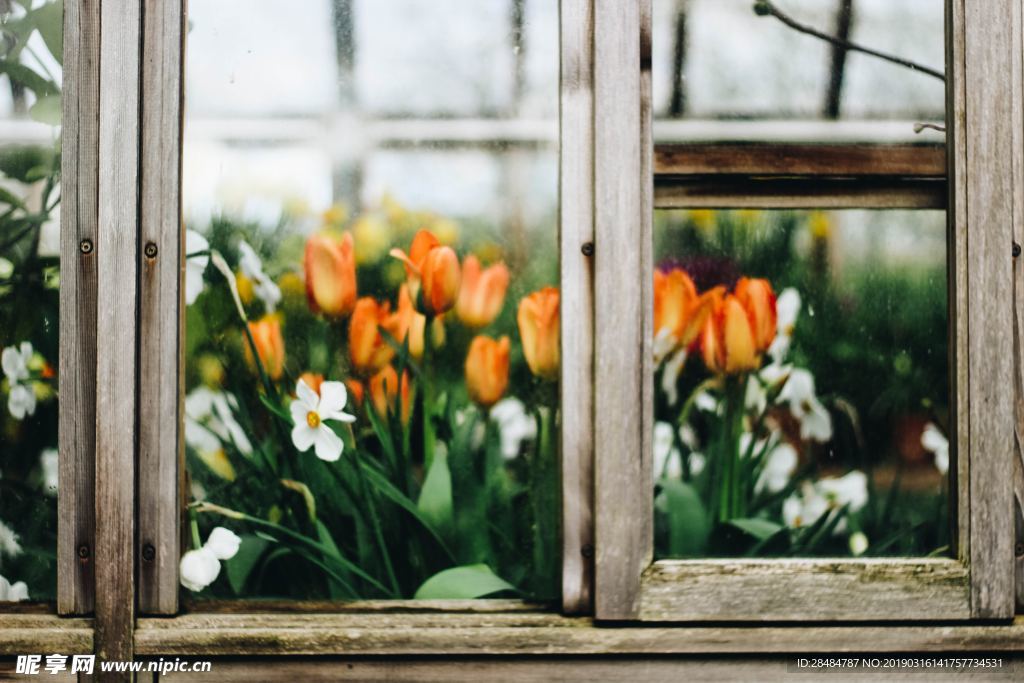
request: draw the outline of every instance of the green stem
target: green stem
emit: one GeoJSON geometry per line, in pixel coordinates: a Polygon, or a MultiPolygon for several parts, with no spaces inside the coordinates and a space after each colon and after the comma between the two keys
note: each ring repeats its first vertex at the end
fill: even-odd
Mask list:
{"type": "Polygon", "coordinates": [[[434,389],[436,374],[433,361],[433,343],[432,326],[434,318],[431,314],[426,314],[426,320],[424,330],[424,348],[422,368],[424,376],[422,385],[423,403],[423,442],[424,472],[429,472],[433,461],[436,438],[433,421],[434,405],[436,399],[434,389]]]}
{"type": "Polygon", "coordinates": [[[190,508],[189,511],[192,540],[194,549],[200,549],[202,545],[198,524],[197,516],[194,508],[190,508]]]}

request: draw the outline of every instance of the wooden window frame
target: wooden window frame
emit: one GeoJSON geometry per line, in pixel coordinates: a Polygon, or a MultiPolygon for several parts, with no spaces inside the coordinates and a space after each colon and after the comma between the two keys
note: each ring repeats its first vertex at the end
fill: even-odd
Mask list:
{"type": "MultiPolygon", "coordinates": [[[[955,230],[951,247],[954,317],[957,385],[966,386],[956,421],[958,462],[960,519],[967,527],[955,561],[797,563],[782,577],[776,567],[738,566],[742,573],[722,577],[728,563],[651,564],[649,477],[650,315],[635,321],[635,310],[649,310],[650,291],[635,274],[651,272],[651,211],[667,202],[664,188],[710,179],[759,181],[773,175],[769,166],[700,167],[679,147],[653,149],[650,118],[650,1],[561,0],[560,235],[564,327],[577,331],[562,340],[563,607],[564,616],[512,601],[225,605],[205,613],[179,614],[177,577],[183,489],[180,427],[183,237],[179,221],[184,1],[65,0],[61,330],[61,360],[58,616],[29,609],[0,616],[0,656],[30,652],[99,653],[102,657],[328,655],[478,656],[715,655],[738,653],[1024,651],[1024,620],[1002,624],[1012,613],[1013,571],[1009,473],[1015,468],[1019,526],[1024,528],[1024,461],[1013,445],[1012,390],[1024,386],[1024,364],[1011,365],[1024,337],[1024,319],[1013,305],[1013,287],[1024,301],[1024,280],[1010,264],[1010,240],[1024,241],[1024,177],[1020,0],[951,0],[950,219],[954,226],[982,225],[977,231],[955,230]],[[757,588],[779,595],[799,588],[847,601],[842,585],[877,586],[884,576],[891,600],[869,616],[860,605],[796,615],[780,601],[728,602],[757,588]],[[748,623],[656,626],[606,620],[723,618],[723,604],[748,623]],[[850,623],[827,625],[757,624],[770,618],[900,621],[884,626],[850,623]],[[1013,317],[1016,341],[994,324],[1013,317]],[[632,515],[644,525],[643,534],[622,521],[632,515]],[[948,618],[942,629],[915,621],[948,618]],[[907,575],[923,565],[929,582],[907,575]],[[139,73],[138,91],[124,74],[139,73]]],[[[939,166],[916,153],[893,177],[936,180],[939,166]]],[[[878,165],[861,160],[838,176],[877,176],[878,165]]],[[[1017,558],[1017,594],[1024,594],[1024,551],[1017,558]]],[[[782,195],[765,191],[760,202],[774,206],[782,195]]]]}
{"type": "MultiPolygon", "coordinates": [[[[656,621],[887,621],[913,619],[958,621],[1012,618],[1014,611],[1013,487],[1014,429],[1013,386],[1005,380],[1013,374],[1013,257],[1011,249],[1017,215],[1012,187],[1020,172],[1017,165],[1014,88],[1002,87],[995,75],[1019,73],[1019,3],[1009,0],[952,0],[947,4],[948,85],[949,251],[954,431],[957,542],[953,559],[652,560],[650,528],[653,516],[649,447],[651,354],[649,348],[652,303],[645,283],[626,271],[634,269],[646,284],[652,272],[646,255],[618,266],[622,253],[646,254],[652,241],[650,217],[641,212],[650,181],[640,154],[629,141],[641,139],[646,122],[636,120],[637,107],[624,108],[616,97],[601,98],[604,81],[628,101],[649,77],[633,49],[621,49],[601,29],[638,23],[649,34],[649,14],[642,9],[606,6],[596,25],[597,157],[598,195],[616,195],[618,202],[596,205],[597,274],[596,387],[596,611],[597,619],[656,621]],[[623,174],[601,185],[602,166],[617,160],[623,174]]],[[[658,197],[670,206],[693,199],[684,192],[661,192],[658,197]]],[[[727,189],[722,197],[710,197],[707,206],[736,201],[739,193],[727,189]]],[[[838,206],[862,205],[840,187],[838,206]]],[[[791,205],[819,205],[820,197],[805,195],[791,205]]],[[[687,185],[669,182],[665,186],[674,191],[687,185]]],[[[649,117],[649,107],[643,102],[638,109],[649,117]]]]}

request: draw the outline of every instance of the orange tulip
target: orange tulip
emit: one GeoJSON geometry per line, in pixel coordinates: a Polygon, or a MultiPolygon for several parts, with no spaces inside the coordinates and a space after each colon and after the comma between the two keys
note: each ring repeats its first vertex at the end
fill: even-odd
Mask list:
{"type": "MultiPolygon", "coordinates": [[[[369,379],[370,394],[373,406],[379,416],[386,418],[389,410],[396,410],[399,393],[399,377],[393,366],[389,365],[369,379]]],[[[408,372],[403,372],[401,380],[401,421],[406,424],[410,416],[412,404],[410,388],[410,380],[408,372]]]]}
{"type": "Polygon", "coordinates": [[[754,333],[755,345],[758,353],[763,353],[770,346],[776,335],[777,327],[777,319],[776,298],[770,283],[764,279],[741,278],[735,287],[735,294],[749,316],[754,333]]]}
{"type": "Polygon", "coordinates": [[[465,364],[466,383],[471,398],[485,408],[490,408],[501,398],[507,387],[509,376],[510,341],[506,335],[498,341],[482,335],[474,338],[470,345],[465,364]]]}
{"type": "Polygon", "coordinates": [[[457,315],[464,324],[470,328],[479,329],[491,323],[501,311],[510,279],[508,268],[501,261],[483,270],[476,255],[468,255],[464,261],[462,268],[462,282],[456,307],[457,315]]]}
{"type": "Polygon", "coordinates": [[[688,348],[697,338],[710,311],[710,302],[707,296],[698,296],[696,288],[690,277],[684,270],[676,268],[666,272],[658,270],[654,275],[654,322],[656,355],[663,356],[678,348],[688,348]]]}
{"type": "Polygon", "coordinates": [[[310,237],[306,244],[304,262],[307,297],[311,310],[335,317],[345,316],[352,312],[357,296],[356,269],[353,238],[351,233],[346,232],[340,239],[324,232],[310,237]]]}
{"type": "Polygon", "coordinates": [[[439,246],[430,250],[424,259],[421,270],[422,284],[422,304],[426,312],[436,315],[446,312],[454,306],[459,295],[461,280],[461,272],[457,255],[449,246],[439,246]]]}
{"type": "Polygon", "coordinates": [[[559,300],[559,289],[552,287],[546,287],[522,299],[518,307],[517,319],[525,357],[533,374],[544,379],[553,380],[558,378],[560,361],[559,300]]]}
{"type": "Polygon", "coordinates": [[[351,377],[343,381],[356,407],[362,407],[365,391],[364,384],[359,380],[351,377]]]}
{"type": "Polygon", "coordinates": [[[408,255],[400,249],[392,249],[390,255],[403,261],[409,282],[411,294],[414,298],[419,295],[422,286],[422,305],[425,313],[436,315],[451,309],[457,301],[461,280],[461,272],[457,255],[450,247],[443,246],[433,233],[421,229],[415,236],[408,255]]]}
{"type": "Polygon", "coordinates": [[[354,370],[358,375],[369,376],[379,371],[390,362],[394,354],[394,350],[384,339],[380,332],[382,327],[390,332],[395,328],[397,318],[390,313],[390,307],[388,303],[381,304],[371,297],[362,297],[357,300],[351,317],[349,329],[349,347],[350,359],[354,370]]]}
{"type": "MultiPolygon", "coordinates": [[[[257,321],[248,324],[259,359],[269,378],[276,381],[281,378],[284,369],[285,349],[280,320],[276,315],[268,315],[257,321]]],[[[247,355],[253,363],[250,347],[246,344],[247,355]]]]}
{"type": "Polygon", "coordinates": [[[299,379],[305,382],[308,387],[318,394],[320,393],[320,388],[324,380],[323,375],[317,373],[305,372],[300,375],[299,379]]]}
{"type": "Polygon", "coordinates": [[[701,347],[704,360],[709,370],[715,373],[734,374],[757,369],[760,365],[760,356],[756,346],[755,333],[751,319],[738,298],[732,294],[715,297],[712,311],[705,323],[701,336],[701,347]]]}

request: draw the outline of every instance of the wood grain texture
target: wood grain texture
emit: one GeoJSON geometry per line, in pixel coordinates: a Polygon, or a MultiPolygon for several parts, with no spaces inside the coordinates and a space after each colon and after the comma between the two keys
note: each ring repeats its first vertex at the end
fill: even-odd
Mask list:
{"type": "Polygon", "coordinates": [[[890,559],[851,560],[722,560],[658,561],[644,574],[639,618],[650,621],[825,621],[829,620],[876,621],[913,619],[961,620],[970,618],[968,571],[957,559],[894,560],[890,559]]]}
{"type": "Polygon", "coordinates": [[[592,259],[583,253],[583,244],[594,243],[593,61],[593,0],[562,0],[560,12],[561,50],[560,148],[560,226],[561,330],[561,414],[562,532],[562,607],[568,615],[591,611],[593,586],[594,404],[593,386],[594,358],[594,288],[592,259]]]}
{"type": "MultiPolygon", "coordinates": [[[[512,683],[531,683],[641,680],[647,683],[678,683],[682,681],[757,681],[767,683],[779,681],[814,680],[816,674],[794,670],[795,657],[766,656],[742,659],[699,656],[666,658],[619,658],[604,660],[573,658],[554,659],[537,657],[530,658],[444,659],[415,658],[396,661],[351,657],[323,660],[309,659],[296,661],[264,660],[258,662],[214,661],[211,673],[184,673],[170,674],[157,680],[175,682],[231,682],[258,680],[268,683],[290,683],[297,680],[319,683],[329,681],[363,681],[370,683],[382,681],[426,683],[475,683],[479,681],[506,681],[512,683]]],[[[1007,680],[1024,675],[1024,662],[1018,657],[1004,657],[1004,665],[998,670],[969,670],[957,675],[957,680],[1007,680]]],[[[879,677],[875,671],[838,674],[843,681],[874,681],[879,677]]],[[[922,680],[922,673],[893,672],[886,675],[888,680],[922,680]]]]}
{"type": "Polygon", "coordinates": [[[655,182],[655,207],[659,209],[696,208],[811,209],[945,209],[947,204],[947,185],[944,179],[929,178],[833,177],[818,177],[744,176],[679,176],[668,178],[657,176],[655,182]]]}
{"type": "Polygon", "coordinates": [[[183,241],[181,214],[182,62],[184,44],[184,8],[182,0],[167,0],[153,5],[144,13],[142,79],[140,229],[143,252],[140,260],[139,311],[139,408],[138,546],[139,550],[138,603],[140,614],[172,614],[178,612],[178,583],[184,466],[182,445],[180,440],[183,381],[183,241]],[[156,246],[155,256],[145,255],[148,245],[156,246]]]}
{"type": "Polygon", "coordinates": [[[966,184],[966,225],[956,225],[958,230],[966,229],[967,309],[967,407],[969,423],[968,454],[969,459],[971,603],[976,618],[1009,618],[1014,612],[1013,500],[1012,479],[1014,420],[1013,369],[1013,281],[1011,249],[1013,234],[1014,201],[1013,190],[1013,130],[1014,112],[1013,89],[1005,81],[1013,74],[1013,0],[964,0],[963,28],[966,95],[966,116],[962,132],[966,152],[964,174],[958,181],[966,184]]]}
{"type": "Polygon", "coordinates": [[[946,178],[946,153],[944,144],[925,143],[921,144],[746,144],[692,143],[688,144],[660,144],[655,147],[655,172],[658,176],[727,175],[838,176],[923,177],[946,178]]]}
{"type": "Polygon", "coordinates": [[[645,479],[644,424],[644,376],[646,347],[643,223],[643,185],[650,180],[642,177],[640,82],[640,10],[636,3],[613,0],[596,0],[594,30],[595,98],[595,370],[594,374],[595,512],[595,614],[601,619],[625,619],[636,615],[640,574],[650,540],[641,537],[650,493],[650,479],[645,479]]]}
{"type": "Polygon", "coordinates": [[[446,658],[469,655],[535,655],[575,657],[610,655],[654,655],[909,652],[913,653],[981,651],[986,652],[1024,652],[1024,618],[1007,625],[961,625],[920,623],[899,625],[775,625],[619,626],[597,625],[592,619],[551,614],[519,615],[489,615],[479,618],[468,615],[272,615],[255,613],[246,615],[184,615],[173,618],[141,618],[135,633],[135,648],[137,656],[163,656],[364,655],[389,656],[442,655],[446,658]]]}
{"type": "Polygon", "coordinates": [[[57,612],[63,615],[91,613],[94,603],[94,576],[91,556],[93,545],[95,444],[97,255],[94,249],[83,254],[82,241],[95,246],[97,239],[97,206],[99,106],[99,3],[95,0],[66,0],[64,18],[64,59],[61,178],[61,254],[59,384],[59,456],[57,612]],[[86,557],[81,557],[78,550],[83,547],[86,557]]]}
{"type": "MultiPolygon", "coordinates": [[[[654,262],[653,237],[654,195],[654,165],[652,67],[652,49],[653,11],[652,0],[638,0],[640,53],[640,104],[641,198],[639,220],[640,232],[638,238],[642,264],[640,274],[642,301],[640,310],[643,323],[642,340],[642,381],[640,409],[642,415],[641,482],[653,482],[654,388],[654,365],[653,358],[654,320],[653,282],[654,262]]],[[[641,490],[647,495],[639,501],[642,524],[638,532],[641,545],[641,567],[652,562],[654,549],[653,489],[649,486],[641,490]]]]}
{"type": "MultiPolygon", "coordinates": [[[[101,7],[99,179],[98,304],[97,334],[100,341],[97,363],[96,528],[96,561],[95,648],[99,659],[131,660],[134,612],[134,547],[136,416],[136,349],[138,234],[139,95],[141,7],[139,0],[104,0],[101,7]]],[[[124,676],[109,674],[107,680],[121,680],[124,676]]]]}
{"type": "Polygon", "coordinates": [[[0,615],[0,658],[32,653],[90,654],[93,650],[93,641],[92,620],[81,618],[64,618],[51,615],[0,615]]]}
{"type": "MultiPolygon", "coordinates": [[[[1024,286],[1023,258],[1015,257],[1013,267],[1014,299],[1013,330],[1014,354],[1014,393],[1015,425],[1013,462],[1015,585],[1015,608],[1017,613],[1024,612],[1024,446],[1021,441],[1024,436],[1024,373],[1024,286]]],[[[1013,239],[1016,244],[1024,244],[1024,1],[1016,0],[1013,5],[1013,69],[1012,78],[1014,117],[1011,129],[1014,137],[1013,146],[1013,239]]]]}

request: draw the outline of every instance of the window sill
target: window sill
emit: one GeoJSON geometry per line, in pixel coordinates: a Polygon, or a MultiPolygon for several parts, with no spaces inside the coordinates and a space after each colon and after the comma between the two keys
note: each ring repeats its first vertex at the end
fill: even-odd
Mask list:
{"type": "Polygon", "coordinates": [[[933,624],[833,626],[826,625],[642,626],[598,626],[591,618],[575,618],[536,612],[447,613],[394,612],[298,614],[264,613],[232,614],[192,614],[171,618],[139,618],[134,643],[137,656],[169,655],[222,656],[241,655],[353,655],[376,656],[413,655],[558,655],[567,656],[644,654],[659,655],[763,653],[926,652],[959,651],[1024,652],[1024,616],[1004,625],[939,625],[933,624]]]}

